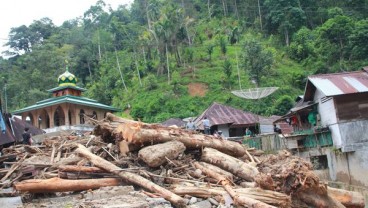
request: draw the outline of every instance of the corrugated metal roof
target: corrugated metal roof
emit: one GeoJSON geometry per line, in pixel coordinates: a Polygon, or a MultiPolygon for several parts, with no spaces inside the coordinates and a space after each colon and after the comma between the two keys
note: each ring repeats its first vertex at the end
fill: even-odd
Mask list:
{"type": "Polygon", "coordinates": [[[15,117],[11,119],[6,118],[8,117],[4,117],[6,126],[6,130],[5,134],[4,134],[0,132],[0,145],[2,145],[10,143],[15,142],[15,141],[22,142],[22,136],[25,127],[28,127],[31,134],[34,135],[42,134],[44,132],[40,129],[35,127],[30,124],[15,117]],[[13,130],[12,132],[10,125],[10,121],[11,123],[12,128],[13,126],[13,130]],[[13,136],[13,132],[14,130],[14,134],[13,136]]]}
{"type": "Polygon", "coordinates": [[[258,119],[256,115],[252,113],[243,111],[232,107],[223,105],[215,102],[200,115],[195,121],[196,125],[199,129],[203,129],[201,122],[205,115],[210,121],[211,125],[231,124],[234,125],[242,125],[253,124],[258,123],[258,119]]]}
{"type": "Polygon", "coordinates": [[[174,125],[178,127],[183,127],[187,124],[184,121],[178,118],[171,118],[161,123],[164,126],[172,126],[174,125]]]}
{"type": "Polygon", "coordinates": [[[323,92],[325,96],[333,96],[347,94],[366,92],[368,92],[368,73],[364,70],[359,70],[361,71],[347,72],[344,73],[326,74],[309,76],[308,79],[315,87],[323,92]]]}

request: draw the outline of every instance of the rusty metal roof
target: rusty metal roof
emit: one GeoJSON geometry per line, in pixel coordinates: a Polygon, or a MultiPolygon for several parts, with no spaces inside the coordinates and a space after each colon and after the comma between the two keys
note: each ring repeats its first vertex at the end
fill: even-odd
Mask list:
{"type": "Polygon", "coordinates": [[[171,118],[161,123],[164,126],[172,126],[174,125],[178,127],[185,127],[185,125],[186,123],[182,120],[178,118],[171,118]]]}
{"type": "Polygon", "coordinates": [[[230,125],[248,125],[258,123],[258,118],[255,114],[237,109],[214,102],[211,106],[204,111],[195,121],[196,125],[199,129],[203,129],[203,127],[201,123],[202,119],[206,116],[210,121],[211,125],[232,124],[230,125]]]}
{"type": "Polygon", "coordinates": [[[5,134],[0,133],[0,145],[8,144],[16,141],[18,142],[22,142],[22,136],[25,127],[28,127],[31,134],[34,135],[42,134],[43,132],[41,129],[37,128],[26,122],[21,120],[21,119],[14,117],[10,119],[7,118],[7,117],[3,117],[5,118],[6,130],[5,134]],[[11,128],[12,126],[13,130],[12,132],[11,128]]]}
{"type": "Polygon", "coordinates": [[[325,74],[309,76],[307,85],[306,90],[311,89],[308,85],[311,83],[318,89],[326,96],[333,96],[347,94],[366,92],[368,92],[368,75],[367,71],[363,69],[364,70],[349,72],[329,74],[325,74]]]}

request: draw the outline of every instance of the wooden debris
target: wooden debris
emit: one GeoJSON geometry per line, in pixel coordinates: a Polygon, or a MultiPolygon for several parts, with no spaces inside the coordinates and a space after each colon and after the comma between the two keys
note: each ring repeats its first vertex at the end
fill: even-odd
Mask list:
{"type": "Polygon", "coordinates": [[[173,193],[166,189],[161,187],[150,181],[140,176],[133,173],[125,172],[122,171],[122,169],[107,161],[97,156],[92,153],[85,147],[79,144],[77,149],[76,152],[86,158],[98,167],[99,167],[119,176],[125,180],[133,184],[138,185],[146,189],[156,193],[156,192],[160,194],[166,199],[178,207],[186,207],[184,200],[179,196],[173,193]]]}
{"type": "Polygon", "coordinates": [[[254,181],[254,177],[259,173],[257,169],[253,166],[246,163],[238,159],[211,148],[206,148],[202,151],[202,155],[201,160],[218,166],[219,167],[232,173],[235,175],[248,181],[254,181]]]}
{"type": "Polygon", "coordinates": [[[176,207],[185,207],[184,199],[179,196],[208,198],[221,206],[225,206],[234,203],[238,207],[359,207],[364,207],[364,198],[359,193],[330,188],[320,181],[317,175],[313,171],[310,163],[285,151],[277,155],[266,155],[261,151],[252,148],[248,148],[238,143],[221,139],[211,136],[176,128],[164,127],[157,124],[151,124],[120,118],[109,113],[106,120],[92,122],[97,123],[92,135],[88,134],[80,136],[64,133],[59,136],[47,138],[38,146],[17,145],[2,149],[5,155],[0,157],[0,162],[4,167],[0,168],[1,188],[15,187],[17,196],[21,192],[45,193],[86,190],[92,189],[107,185],[116,186],[122,182],[134,184],[141,188],[140,192],[150,197],[162,197],[168,200],[176,207]]]}
{"type": "Polygon", "coordinates": [[[129,143],[145,145],[150,145],[158,143],[164,143],[169,141],[176,140],[181,142],[185,145],[187,149],[200,149],[205,147],[209,147],[213,148],[230,155],[239,156],[243,156],[246,152],[245,153],[246,148],[237,142],[220,139],[212,135],[196,134],[190,131],[185,130],[176,128],[165,127],[158,125],[152,125],[146,126],[139,123],[123,123],[114,129],[113,134],[116,140],[124,140],[129,143]]]}
{"type": "Polygon", "coordinates": [[[365,206],[364,196],[361,194],[357,192],[354,192],[340,189],[329,187],[328,187],[327,191],[330,196],[341,203],[347,208],[364,208],[365,206]]]}
{"type": "Polygon", "coordinates": [[[150,146],[142,148],[138,153],[138,157],[144,161],[148,166],[153,167],[158,167],[163,164],[166,163],[166,158],[170,159],[174,159],[184,152],[186,148],[185,148],[184,144],[178,141],[171,141],[164,143],[150,146]]]}
{"type": "Polygon", "coordinates": [[[249,197],[237,194],[233,188],[231,182],[223,176],[204,167],[204,166],[197,162],[195,162],[194,165],[197,168],[201,170],[207,175],[219,181],[219,182],[229,194],[233,199],[236,205],[258,208],[273,208],[274,206],[269,205],[260,201],[250,198],[249,197]]]}
{"type": "Polygon", "coordinates": [[[20,192],[39,193],[61,192],[76,191],[80,191],[84,190],[95,189],[106,186],[116,186],[120,184],[120,180],[116,178],[89,179],[77,180],[69,180],[57,178],[52,178],[50,179],[32,179],[23,181],[15,184],[15,189],[20,192]]]}

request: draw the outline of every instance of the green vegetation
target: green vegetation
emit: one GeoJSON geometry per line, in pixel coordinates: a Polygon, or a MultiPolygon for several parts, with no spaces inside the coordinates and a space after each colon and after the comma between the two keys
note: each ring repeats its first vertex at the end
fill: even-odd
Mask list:
{"type": "Polygon", "coordinates": [[[368,64],[368,34],[367,5],[366,1],[326,1],[308,0],[304,1],[288,0],[284,1],[272,0],[259,1],[251,0],[214,0],[210,1],[188,0],[184,1],[172,0],[135,0],[130,8],[120,7],[116,10],[109,9],[103,1],[99,1],[83,14],[83,18],[66,21],[60,26],[55,26],[49,18],[38,19],[28,26],[14,27],[9,35],[9,59],[0,58],[0,89],[6,88],[7,104],[10,111],[24,107],[49,96],[45,90],[56,87],[56,79],[65,69],[65,60],[69,61],[69,70],[79,78],[78,86],[88,88],[86,95],[99,101],[126,110],[122,115],[140,119],[147,122],[160,122],[171,117],[181,117],[196,116],[213,102],[218,102],[264,115],[284,114],[293,103],[294,98],[303,92],[307,75],[356,70],[368,64]],[[259,101],[245,100],[231,94],[231,90],[239,89],[241,85],[242,90],[247,88],[276,86],[281,88],[270,96],[259,101]],[[189,90],[192,83],[202,87],[189,90]]]}

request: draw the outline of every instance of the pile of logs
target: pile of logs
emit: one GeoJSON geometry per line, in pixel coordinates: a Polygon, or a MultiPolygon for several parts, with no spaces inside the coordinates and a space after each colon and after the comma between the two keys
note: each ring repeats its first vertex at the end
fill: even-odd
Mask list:
{"type": "Polygon", "coordinates": [[[238,207],[364,207],[364,197],[358,193],[332,188],[321,182],[314,172],[310,163],[283,151],[276,155],[264,155],[258,150],[248,148],[239,143],[182,129],[166,127],[155,124],[149,124],[125,119],[108,114],[106,120],[99,121],[91,135],[80,137],[73,136],[46,138],[41,145],[37,147],[20,145],[4,149],[4,156],[0,157],[0,162],[10,167],[0,169],[1,183],[2,188],[13,187],[19,193],[47,193],[80,191],[94,189],[105,186],[117,186],[123,184],[133,184],[144,193],[151,197],[162,197],[169,201],[176,207],[187,207],[188,197],[210,198],[216,200],[220,204],[228,205],[232,204],[238,207]],[[14,162],[4,162],[10,158],[14,158],[14,162]]]}

